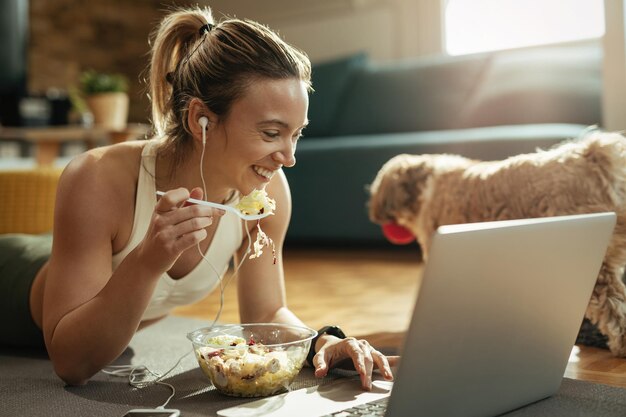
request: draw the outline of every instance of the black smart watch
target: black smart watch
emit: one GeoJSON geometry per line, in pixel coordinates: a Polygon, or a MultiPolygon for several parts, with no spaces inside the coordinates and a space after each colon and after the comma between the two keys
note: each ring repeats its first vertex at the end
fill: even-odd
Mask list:
{"type": "Polygon", "coordinates": [[[316,343],[320,336],[326,334],[334,336],[341,339],[345,339],[346,337],[345,333],[337,326],[331,325],[333,326],[325,326],[318,330],[318,334],[312,339],[310,349],[306,359],[308,364],[313,367],[313,359],[316,353],[315,348],[316,343]]]}

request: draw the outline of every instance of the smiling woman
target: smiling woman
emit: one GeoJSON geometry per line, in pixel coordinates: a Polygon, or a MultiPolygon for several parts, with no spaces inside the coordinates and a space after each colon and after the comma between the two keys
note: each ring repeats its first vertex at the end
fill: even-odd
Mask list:
{"type": "MultiPolygon", "coordinates": [[[[12,279],[0,288],[19,288],[20,294],[1,294],[19,301],[0,311],[12,320],[0,320],[0,346],[45,345],[57,375],[70,384],[83,384],[123,352],[136,331],[168,315],[175,307],[196,302],[214,290],[225,291],[222,279],[232,258],[236,267],[240,321],[250,323],[268,322],[304,325],[286,306],[282,248],[291,213],[290,191],[282,168],[294,166],[296,143],[307,121],[311,69],[308,57],[265,26],[253,21],[227,18],[216,23],[209,8],[179,9],[166,16],[154,33],[149,85],[156,138],[93,149],[74,158],[64,171],[58,185],[51,256],[39,256],[25,268],[14,267],[15,260],[34,259],[32,240],[0,237],[0,253],[13,254],[5,262],[18,272],[2,276],[3,266],[0,259],[0,279],[12,279]],[[257,223],[242,222],[236,214],[204,204],[185,205],[187,199],[205,200],[233,206],[254,190],[265,192],[273,201],[274,215],[263,218],[263,232],[257,223]],[[254,238],[261,245],[272,243],[274,257],[262,256],[246,262],[254,238]],[[157,201],[157,190],[164,191],[157,201]]],[[[388,359],[365,341],[324,334],[315,339],[310,354],[317,376],[324,376],[332,365],[346,358],[352,358],[365,389],[370,389],[373,368],[380,368],[386,378],[392,379],[388,359]]]]}
{"type": "Polygon", "coordinates": [[[527,0],[448,0],[445,12],[445,27],[446,51],[452,55],[457,55],[543,44],[598,38],[604,34],[604,2],[599,0],[527,0]]]}

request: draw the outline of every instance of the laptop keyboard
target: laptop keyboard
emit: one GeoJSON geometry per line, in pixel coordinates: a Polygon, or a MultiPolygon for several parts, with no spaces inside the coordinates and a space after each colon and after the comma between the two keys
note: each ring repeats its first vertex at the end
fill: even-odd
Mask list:
{"type": "Polygon", "coordinates": [[[386,410],[389,397],[384,398],[367,403],[358,405],[335,413],[324,416],[322,417],[383,417],[386,410]]]}

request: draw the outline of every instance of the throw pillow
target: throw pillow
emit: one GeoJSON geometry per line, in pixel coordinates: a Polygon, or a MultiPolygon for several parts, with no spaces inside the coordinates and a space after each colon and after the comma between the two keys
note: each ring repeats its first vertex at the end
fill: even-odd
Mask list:
{"type": "Polygon", "coordinates": [[[305,132],[306,137],[322,137],[330,134],[335,114],[339,108],[344,91],[345,92],[353,73],[360,68],[364,67],[367,62],[367,56],[364,52],[353,55],[322,63],[313,65],[312,70],[312,84],[314,91],[310,96],[309,103],[309,113],[308,111],[309,124],[305,132]]]}

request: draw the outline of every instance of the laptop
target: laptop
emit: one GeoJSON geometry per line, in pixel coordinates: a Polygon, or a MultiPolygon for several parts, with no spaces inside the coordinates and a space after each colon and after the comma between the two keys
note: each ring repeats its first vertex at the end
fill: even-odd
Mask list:
{"type": "Polygon", "coordinates": [[[357,408],[366,409],[371,401],[384,403],[376,406],[385,417],[416,416],[436,417],[495,416],[551,396],[557,392],[616,222],[616,213],[602,213],[441,226],[434,236],[401,355],[392,386],[379,378],[371,392],[362,392],[358,379],[340,379],[312,388],[298,390],[219,411],[220,416],[241,416],[248,415],[289,416],[348,415],[357,408]]]}

